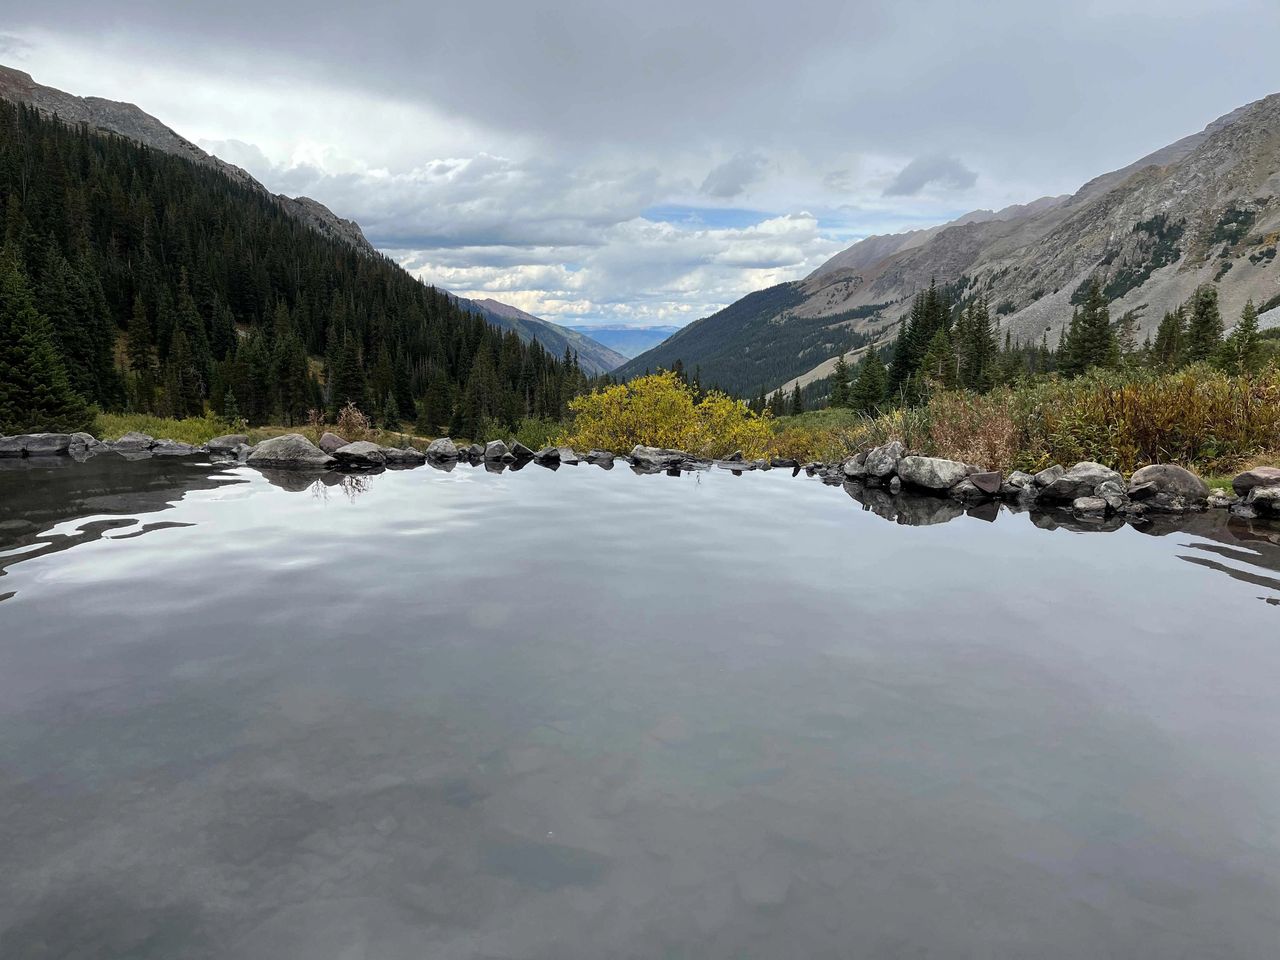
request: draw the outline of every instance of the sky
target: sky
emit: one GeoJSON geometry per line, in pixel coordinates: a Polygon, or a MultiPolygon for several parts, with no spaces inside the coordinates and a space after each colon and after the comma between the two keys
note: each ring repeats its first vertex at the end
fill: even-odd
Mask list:
{"type": "Polygon", "coordinates": [[[469,297],[492,297],[563,324],[683,325],[761,287],[802,277],[858,238],[940,223],[967,212],[1063,193],[1196,130],[1239,105],[1280,90],[1274,55],[1280,39],[1280,4],[1272,0],[1052,0],[957,3],[940,0],[690,0],[422,3],[232,0],[197,5],[161,0],[45,0],[0,13],[0,61],[64,91],[134,102],[207,150],[247,169],[273,191],[313,197],[361,225],[372,243],[423,279],[469,297]]]}

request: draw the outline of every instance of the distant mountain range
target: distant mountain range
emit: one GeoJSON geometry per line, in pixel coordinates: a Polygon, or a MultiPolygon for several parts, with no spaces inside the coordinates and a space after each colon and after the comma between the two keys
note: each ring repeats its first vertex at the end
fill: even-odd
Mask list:
{"type": "Polygon", "coordinates": [[[647,327],[622,325],[602,326],[590,326],[582,325],[569,328],[589,336],[594,340],[611,348],[625,359],[629,359],[659,344],[681,328],[677,326],[651,326],[647,327]]]}
{"type": "Polygon", "coordinates": [[[891,343],[914,294],[933,281],[951,286],[965,296],[985,296],[1001,327],[1017,338],[1055,342],[1088,280],[1097,279],[1109,301],[1113,320],[1132,311],[1141,336],[1153,331],[1164,313],[1185,301],[1201,283],[1216,284],[1226,325],[1233,325],[1250,297],[1262,312],[1262,326],[1280,325],[1280,95],[1273,95],[1231,112],[1206,127],[1127,166],[1089,181],[1073,195],[1045,198],[996,212],[979,211],[933,228],[865,239],[836,255],[804,279],[751,294],[629,361],[616,374],[626,377],[681,360],[686,368],[701,367],[704,382],[716,382],[743,395],[827,377],[838,353],[870,343],[891,343]]]}
{"type": "MultiPolygon", "coordinates": [[[[211,155],[135,105],[94,97],[79,97],[35,82],[28,73],[0,65],[0,99],[25,104],[72,125],[86,124],[91,130],[119,135],[159,151],[184,158],[219,171],[239,183],[270,197],[289,215],[326,236],[348,244],[370,256],[382,256],[366,238],[357,222],[341,218],[315,199],[274,194],[243,169],[211,155]]],[[[623,363],[626,357],[578,332],[546,321],[494,300],[474,301],[456,298],[464,306],[468,305],[492,324],[503,329],[515,330],[525,341],[535,340],[554,355],[562,355],[567,346],[578,352],[581,367],[591,375],[608,372],[623,363]]]]}

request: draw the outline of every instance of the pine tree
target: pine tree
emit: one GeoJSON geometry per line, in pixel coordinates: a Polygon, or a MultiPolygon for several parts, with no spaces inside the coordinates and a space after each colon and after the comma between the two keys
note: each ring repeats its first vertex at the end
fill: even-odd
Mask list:
{"type": "Polygon", "coordinates": [[[1185,311],[1181,305],[1174,311],[1166,312],[1157,329],[1152,352],[1152,361],[1166,370],[1174,369],[1182,364],[1185,336],[1185,311]]]}
{"type": "Polygon", "coordinates": [[[804,413],[804,404],[800,385],[797,381],[792,392],[790,410],[793,416],[804,413]]]}
{"type": "Polygon", "coordinates": [[[1261,341],[1258,330],[1257,311],[1251,299],[1246,302],[1239,321],[1226,340],[1223,349],[1224,364],[1230,373],[1237,374],[1255,373],[1261,364],[1261,341]]]}
{"type": "Polygon", "coordinates": [[[985,300],[979,299],[970,303],[957,326],[955,346],[959,364],[959,384],[965,388],[981,392],[990,388],[995,382],[995,363],[997,356],[997,348],[985,300]]]}
{"type": "Polygon", "coordinates": [[[228,388],[225,393],[223,401],[222,418],[228,422],[234,425],[239,423],[242,419],[233,389],[228,388]]]}
{"type": "Polygon", "coordinates": [[[859,364],[857,378],[851,389],[851,407],[865,413],[873,413],[884,403],[888,386],[888,376],[884,365],[874,347],[869,347],[859,364]]]}
{"type": "Polygon", "coordinates": [[[927,385],[947,389],[956,388],[958,381],[958,364],[956,354],[953,348],[950,334],[944,329],[939,329],[935,334],[922,361],[920,373],[927,385]]]}
{"type": "Polygon", "coordinates": [[[203,405],[204,384],[195,358],[184,330],[178,329],[175,334],[171,346],[169,358],[166,364],[166,386],[170,415],[179,419],[202,416],[204,412],[203,405]]]}
{"type": "Polygon", "coordinates": [[[47,431],[68,432],[85,430],[94,417],[81,397],[73,391],[47,319],[36,309],[25,274],[13,250],[7,247],[0,254],[0,434],[10,434],[47,431]]]}
{"type": "Polygon", "coordinates": [[[843,408],[849,405],[850,398],[849,390],[850,367],[843,353],[836,359],[831,379],[829,406],[833,408],[843,408]]]}
{"type": "Polygon", "coordinates": [[[1219,310],[1217,292],[1216,288],[1208,283],[1198,288],[1191,300],[1191,314],[1186,335],[1185,360],[1190,363],[1210,361],[1217,355],[1222,341],[1222,322],[1219,310]]]}
{"type": "Polygon", "coordinates": [[[381,423],[384,428],[397,431],[402,427],[402,417],[394,393],[388,389],[385,395],[381,410],[381,423]]]}
{"type": "Polygon", "coordinates": [[[1096,280],[1091,280],[1083,307],[1074,312],[1063,345],[1063,371],[1069,375],[1077,375],[1093,367],[1114,367],[1118,362],[1118,349],[1114,332],[1111,327],[1107,303],[1099,285],[1096,280]]]}

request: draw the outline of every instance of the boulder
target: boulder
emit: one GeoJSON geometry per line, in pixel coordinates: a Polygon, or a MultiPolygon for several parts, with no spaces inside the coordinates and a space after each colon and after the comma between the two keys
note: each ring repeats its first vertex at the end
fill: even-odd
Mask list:
{"type": "Polygon", "coordinates": [[[587,463],[608,467],[612,467],[615,459],[614,454],[608,451],[593,449],[587,453],[585,458],[587,463]]]}
{"type": "Polygon", "coordinates": [[[249,456],[253,451],[253,447],[247,444],[239,444],[232,453],[236,460],[242,462],[246,461],[249,456]]]}
{"type": "Polygon", "coordinates": [[[1232,480],[1232,487],[1237,496],[1244,497],[1255,487],[1264,487],[1280,485],[1280,467],[1260,466],[1239,474],[1232,480]]]}
{"type": "Polygon", "coordinates": [[[1125,509],[1128,505],[1130,500],[1125,487],[1121,482],[1109,480],[1099,485],[1095,492],[1095,496],[1103,499],[1111,510],[1119,512],[1125,509]]]}
{"type": "Polygon", "coordinates": [[[1239,497],[1224,488],[1216,488],[1211,491],[1207,501],[1208,506],[1214,508],[1228,508],[1238,501],[1239,497]]]}
{"type": "Polygon", "coordinates": [[[0,456],[12,457],[58,455],[68,453],[71,442],[71,435],[54,433],[37,433],[5,437],[0,437],[0,456]]]}
{"type": "Polygon", "coordinates": [[[904,484],[928,490],[939,491],[947,491],[967,477],[966,465],[956,461],[930,457],[916,456],[908,456],[901,459],[896,472],[904,484]]]}
{"type": "Polygon", "coordinates": [[[319,446],[322,451],[329,454],[333,454],[339,449],[348,445],[351,442],[331,432],[326,432],[320,437],[319,446]]]}
{"type": "MultiPolygon", "coordinates": [[[[1092,497],[1099,486],[1109,480],[1123,483],[1123,477],[1120,473],[1095,462],[1087,461],[1078,463],[1043,487],[1040,493],[1040,499],[1052,502],[1071,502],[1083,497],[1092,497]]],[[[1036,475],[1038,483],[1040,475],[1036,475]]]]}
{"type": "Polygon", "coordinates": [[[677,466],[683,461],[688,459],[688,455],[683,451],[673,449],[636,445],[629,454],[633,466],[664,468],[677,466]]]}
{"type": "Polygon", "coordinates": [[[973,482],[972,477],[966,477],[946,491],[954,498],[967,502],[974,502],[989,499],[990,495],[983,491],[973,482]]]}
{"type": "Polygon", "coordinates": [[[78,460],[82,461],[99,453],[109,451],[110,447],[87,433],[79,432],[71,435],[67,453],[78,460]]]}
{"type": "Polygon", "coordinates": [[[427,459],[438,460],[457,460],[460,452],[449,437],[432,440],[426,450],[427,459]]]}
{"type": "Polygon", "coordinates": [[[792,458],[774,458],[770,461],[773,468],[781,468],[794,469],[799,466],[799,462],[792,458]]]}
{"type": "Polygon", "coordinates": [[[853,480],[864,479],[867,475],[866,461],[869,453],[863,451],[844,461],[843,466],[843,471],[846,478],[853,480]]]}
{"type": "Polygon", "coordinates": [[[575,465],[579,463],[580,459],[578,455],[572,448],[565,446],[561,446],[557,448],[559,463],[566,464],[575,465]]]}
{"type": "Polygon", "coordinates": [[[287,434],[259,442],[246,460],[250,465],[270,468],[292,470],[319,470],[329,468],[336,463],[335,459],[303,436],[299,434],[287,434]]]}
{"type": "Polygon", "coordinates": [[[220,436],[212,439],[205,445],[209,453],[216,454],[232,454],[241,444],[247,444],[248,440],[247,435],[237,434],[220,436]]]}
{"type": "Polygon", "coordinates": [[[519,441],[515,441],[510,451],[517,460],[525,460],[532,459],[535,455],[534,451],[519,441]]]}
{"type": "Polygon", "coordinates": [[[1075,499],[1072,503],[1072,512],[1079,516],[1091,516],[1102,517],[1106,515],[1110,509],[1106,500],[1101,497],[1088,496],[1075,499]]]}
{"type": "Polygon", "coordinates": [[[1006,482],[1013,487],[1023,488],[1035,485],[1035,476],[1023,471],[1015,470],[1006,478],[1006,482]]]}
{"type": "Polygon", "coordinates": [[[1203,480],[1185,468],[1172,464],[1157,464],[1144,467],[1135,472],[1130,479],[1128,492],[1129,498],[1141,500],[1148,510],[1167,512],[1183,512],[1189,509],[1200,509],[1207,505],[1210,490],[1203,480]]]}
{"type": "Polygon", "coordinates": [[[867,453],[865,461],[866,474],[870,477],[882,479],[899,472],[899,466],[905,456],[906,450],[905,445],[899,441],[893,441],[887,444],[873,448],[867,453]]]}
{"type": "Polygon", "coordinates": [[[163,439],[156,442],[151,448],[150,453],[156,456],[188,456],[199,452],[198,448],[192,445],[168,439],[163,439]]]}
{"type": "Polygon", "coordinates": [[[1040,471],[1033,476],[1033,483],[1038,487],[1042,488],[1048,486],[1064,475],[1066,472],[1065,468],[1058,464],[1055,464],[1040,471]]]}
{"type": "Polygon", "coordinates": [[[386,463],[407,466],[413,466],[420,465],[426,462],[426,455],[412,446],[404,448],[382,448],[386,463]]]}
{"type": "Polygon", "coordinates": [[[482,456],[485,461],[501,461],[509,459],[514,459],[505,443],[501,440],[494,440],[488,442],[483,449],[482,456]]]}
{"type": "Polygon", "coordinates": [[[534,460],[540,464],[559,464],[559,448],[553,447],[545,447],[535,452],[534,456],[534,460]]]}
{"type": "Polygon", "coordinates": [[[136,452],[149,451],[156,441],[151,436],[135,431],[131,431],[112,443],[111,448],[119,452],[136,452]]]}
{"type": "Polygon", "coordinates": [[[1244,501],[1244,505],[1252,510],[1256,515],[1269,518],[1275,518],[1280,517],[1280,485],[1269,485],[1267,486],[1256,486],[1251,489],[1244,501]]]}
{"type": "Polygon", "coordinates": [[[1000,491],[1002,483],[1002,474],[998,472],[973,472],[968,476],[969,481],[981,492],[989,496],[996,496],[1000,491]]]}
{"type": "Polygon", "coordinates": [[[722,462],[742,462],[745,458],[743,453],[741,450],[737,450],[732,453],[721,458],[722,462]]]}
{"type": "Polygon", "coordinates": [[[364,469],[382,466],[388,461],[383,447],[368,441],[357,441],[345,445],[333,451],[332,455],[341,466],[359,469],[364,469]]]}

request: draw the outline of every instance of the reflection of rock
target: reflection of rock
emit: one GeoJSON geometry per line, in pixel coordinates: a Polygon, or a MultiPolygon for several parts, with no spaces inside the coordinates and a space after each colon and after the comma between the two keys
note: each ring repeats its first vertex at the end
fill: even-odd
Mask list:
{"type": "Polygon", "coordinates": [[[333,457],[323,451],[300,434],[287,434],[260,442],[249,456],[247,462],[252,466],[279,469],[318,470],[326,469],[336,462],[333,457]]]}
{"type": "Polygon", "coordinates": [[[964,507],[953,499],[906,495],[898,497],[898,523],[911,526],[926,526],[946,523],[963,515],[964,507]]]}
{"type": "Polygon", "coordinates": [[[1001,508],[1000,504],[994,500],[988,500],[981,503],[970,505],[965,508],[965,512],[967,516],[987,522],[995,522],[999,515],[1001,508]]]}

